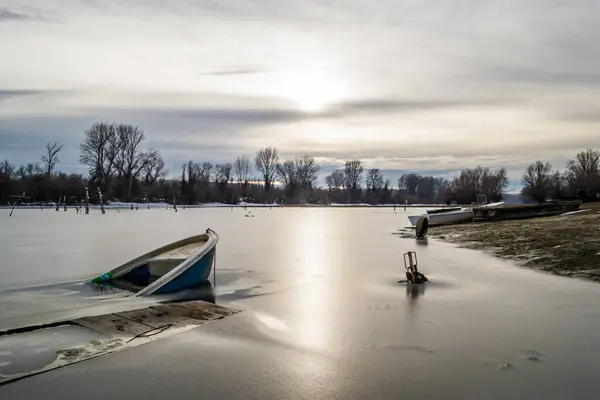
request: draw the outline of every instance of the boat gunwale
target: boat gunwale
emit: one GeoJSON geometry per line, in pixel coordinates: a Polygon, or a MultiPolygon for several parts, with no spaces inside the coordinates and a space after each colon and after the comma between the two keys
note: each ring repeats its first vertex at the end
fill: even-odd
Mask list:
{"type": "Polygon", "coordinates": [[[134,294],[134,297],[146,296],[152,294],[163,286],[168,282],[176,278],[188,269],[214,249],[219,240],[219,238],[217,234],[211,231],[208,231],[204,234],[195,237],[204,236],[208,236],[208,238],[202,247],[200,248],[176,267],[155,281],[134,294]]]}
{"type": "MultiPolygon", "coordinates": [[[[131,271],[147,262],[151,259],[181,246],[197,242],[203,242],[203,246],[198,249],[198,252],[208,246],[212,239],[211,233],[216,237],[218,243],[218,236],[211,231],[207,231],[207,232],[197,235],[192,236],[175,241],[150,251],[135,258],[109,271],[111,275],[111,279],[119,278],[125,275],[131,271]]],[[[188,259],[196,255],[197,251],[187,258],[188,259]]]]}
{"type": "Polygon", "coordinates": [[[463,207],[459,210],[451,211],[443,213],[437,213],[431,214],[423,213],[425,214],[406,216],[413,227],[414,227],[421,216],[425,216],[428,218],[430,227],[443,225],[450,224],[456,224],[465,222],[471,220],[474,216],[474,212],[472,208],[467,207],[463,207]],[[445,220],[445,217],[452,216],[459,216],[463,214],[466,218],[459,220],[445,220]],[[414,219],[414,224],[412,219],[410,218],[414,219]]]}

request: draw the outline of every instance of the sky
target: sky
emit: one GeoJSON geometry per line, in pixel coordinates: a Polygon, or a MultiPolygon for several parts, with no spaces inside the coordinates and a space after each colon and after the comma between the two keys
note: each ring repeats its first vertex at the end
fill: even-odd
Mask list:
{"type": "Polygon", "coordinates": [[[482,165],[507,168],[512,189],[518,188],[523,170],[536,159],[549,160],[559,169],[580,150],[600,147],[600,1],[576,1],[380,0],[376,2],[353,0],[120,0],[0,0],[0,158],[19,164],[40,159],[47,142],[58,141],[64,145],[57,168],[70,172],[87,172],[77,161],[84,131],[97,121],[130,123],[142,128],[147,138],[144,145],[161,151],[172,176],[178,176],[185,161],[230,162],[243,153],[251,157],[262,146],[275,146],[284,160],[309,153],[322,165],[323,175],[340,166],[348,159],[361,159],[367,168],[380,168],[394,182],[402,172],[418,172],[450,177],[461,169],[482,165]]]}

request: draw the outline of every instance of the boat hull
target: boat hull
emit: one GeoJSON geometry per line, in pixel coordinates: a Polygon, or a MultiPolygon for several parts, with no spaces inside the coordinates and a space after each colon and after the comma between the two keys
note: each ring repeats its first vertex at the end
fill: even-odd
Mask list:
{"type": "Polygon", "coordinates": [[[197,286],[208,280],[214,265],[216,246],[218,242],[218,237],[214,231],[208,229],[205,234],[193,236],[167,245],[149,252],[102,275],[92,280],[94,284],[119,287],[134,292],[134,296],[162,295],[177,292],[197,286]]]}
{"type": "Polygon", "coordinates": [[[215,250],[214,248],[203,257],[199,259],[191,266],[182,273],[165,284],[152,293],[154,294],[165,294],[177,292],[196,286],[208,280],[212,270],[214,258],[215,250]]]}
{"type": "Polygon", "coordinates": [[[430,209],[426,210],[426,213],[429,214],[435,214],[447,212],[456,211],[461,210],[461,207],[452,207],[448,208],[432,209],[430,209]]]}
{"type": "Polygon", "coordinates": [[[426,215],[429,221],[429,226],[435,226],[456,224],[461,223],[468,222],[473,220],[474,214],[472,210],[468,209],[464,209],[459,211],[451,211],[443,213],[427,214],[408,216],[409,221],[412,226],[416,226],[417,222],[422,215],[426,215]]]}
{"type": "Polygon", "coordinates": [[[580,208],[581,201],[561,201],[538,204],[516,205],[507,205],[490,209],[482,207],[478,207],[474,208],[475,216],[475,220],[485,221],[521,219],[540,217],[545,217],[559,215],[566,212],[576,211],[580,208]]]}

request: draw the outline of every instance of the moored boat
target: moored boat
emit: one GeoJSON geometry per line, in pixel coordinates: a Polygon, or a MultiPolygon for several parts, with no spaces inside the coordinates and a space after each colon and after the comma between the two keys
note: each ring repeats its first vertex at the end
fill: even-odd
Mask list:
{"type": "Polygon", "coordinates": [[[504,206],[505,202],[501,201],[499,202],[490,203],[484,204],[479,206],[479,208],[496,208],[504,206]]]}
{"type": "Polygon", "coordinates": [[[169,244],[149,252],[126,263],[92,280],[91,283],[104,286],[110,286],[135,292],[135,296],[143,296],[173,293],[196,286],[203,282],[207,281],[212,270],[215,254],[216,245],[219,239],[214,231],[207,229],[206,233],[186,238],[169,244]]]}
{"type": "Polygon", "coordinates": [[[435,226],[461,223],[471,221],[474,216],[473,210],[470,208],[463,208],[453,211],[443,212],[431,214],[424,214],[418,215],[408,216],[409,221],[412,226],[416,226],[418,220],[423,215],[427,216],[429,226],[435,226]]]}
{"type": "Polygon", "coordinates": [[[578,210],[581,203],[580,199],[572,201],[552,201],[540,204],[505,205],[501,207],[474,207],[475,220],[489,221],[494,220],[524,219],[529,218],[553,216],[578,210]]]}
{"type": "Polygon", "coordinates": [[[429,214],[434,214],[446,212],[455,211],[461,210],[461,207],[446,207],[448,208],[430,209],[426,210],[426,213],[429,214]]]}

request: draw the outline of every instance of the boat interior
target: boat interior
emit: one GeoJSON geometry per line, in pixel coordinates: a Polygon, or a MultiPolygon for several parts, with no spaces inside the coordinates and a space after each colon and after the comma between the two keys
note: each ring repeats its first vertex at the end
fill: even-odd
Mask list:
{"type": "Polygon", "coordinates": [[[171,271],[191,256],[206,244],[206,240],[202,240],[186,244],[166,251],[150,258],[125,274],[110,281],[111,286],[130,291],[137,292],[159,279],[171,271]]]}

